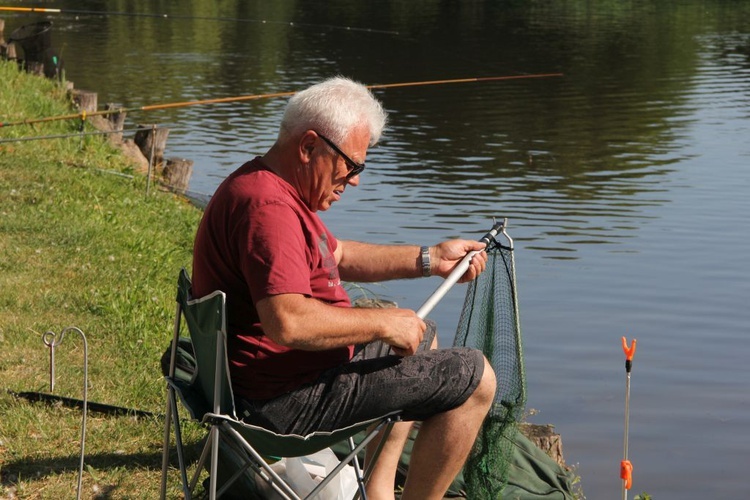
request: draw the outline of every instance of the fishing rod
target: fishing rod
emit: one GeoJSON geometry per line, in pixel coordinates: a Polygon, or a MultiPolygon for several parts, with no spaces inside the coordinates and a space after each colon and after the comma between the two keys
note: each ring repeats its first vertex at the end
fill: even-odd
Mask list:
{"type": "Polygon", "coordinates": [[[340,26],[324,24],[302,23],[290,21],[275,21],[263,19],[239,18],[216,16],[195,16],[175,14],[157,13],[132,13],[116,11],[104,11],[82,10],[35,7],[34,7],[0,7],[0,12],[4,11],[30,13],[84,15],[116,16],[185,20],[199,20],[225,22],[238,22],[264,24],[274,24],[298,27],[333,29],[391,35],[399,35],[400,33],[396,31],[382,30],[367,28],[347,26],[340,26]]]}
{"type": "MultiPolygon", "coordinates": [[[[21,120],[12,122],[0,122],[0,128],[14,126],[73,119],[80,119],[84,121],[90,116],[104,115],[127,112],[149,111],[203,105],[237,102],[252,100],[286,97],[294,95],[296,91],[280,92],[208,99],[180,102],[147,105],[138,107],[112,109],[69,114],[43,118],[21,120]]],[[[409,82],[369,85],[365,86],[370,90],[433,85],[498,81],[557,77],[561,77],[564,73],[547,73],[545,74],[533,74],[486,77],[478,77],[409,82]]]]}

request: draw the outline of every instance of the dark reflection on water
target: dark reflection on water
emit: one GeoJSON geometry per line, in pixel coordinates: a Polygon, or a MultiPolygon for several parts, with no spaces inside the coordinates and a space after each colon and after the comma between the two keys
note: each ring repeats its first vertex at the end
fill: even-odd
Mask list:
{"type": "MultiPolygon", "coordinates": [[[[507,216],[518,247],[518,271],[531,406],[542,410],[541,422],[553,422],[563,436],[567,461],[579,464],[587,499],[619,496],[618,464],[622,453],[622,359],[619,336],[640,338],[634,371],[630,451],[636,470],[634,491],[647,491],[657,499],[744,498],[746,466],[750,461],[744,436],[750,421],[750,376],[744,359],[750,292],[748,221],[750,177],[750,5],[740,1],[667,0],[658,2],[512,1],[331,2],[189,1],[176,7],[138,0],[108,3],[108,10],[178,14],[185,17],[55,16],[53,40],[63,48],[68,76],[78,87],[99,91],[99,100],[130,106],[296,90],[337,72],[370,84],[561,72],[564,77],[412,87],[376,91],[390,113],[390,125],[382,143],[368,153],[368,170],[337,206],[322,216],[340,237],[394,243],[429,243],[453,236],[475,237],[487,230],[490,216],[507,216]],[[208,17],[241,18],[247,21],[212,20],[208,17]]],[[[167,154],[195,160],[191,190],[209,195],[228,173],[272,144],[285,99],[269,99],[132,114],[132,122],[171,125],[167,154]]],[[[438,286],[432,279],[370,287],[408,307],[415,307],[438,286]]],[[[441,342],[450,344],[464,290],[456,287],[432,314],[441,326],[441,342]]],[[[55,2],[55,6],[82,9],[102,8],[94,2],[55,2]]],[[[6,16],[7,31],[32,19],[6,16]]]]}

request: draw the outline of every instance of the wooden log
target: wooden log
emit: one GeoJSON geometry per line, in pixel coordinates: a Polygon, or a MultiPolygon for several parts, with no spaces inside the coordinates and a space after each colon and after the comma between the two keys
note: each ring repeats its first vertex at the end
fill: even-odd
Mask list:
{"type": "Polygon", "coordinates": [[[142,125],[138,125],[139,130],[135,133],[134,141],[144,155],[152,164],[156,169],[163,165],[164,158],[164,152],[166,147],[166,143],[169,133],[170,128],[157,127],[153,125],[142,125]],[[152,152],[153,148],[153,158],[151,158],[152,152]]]}
{"type": "Polygon", "coordinates": [[[118,145],[123,153],[132,163],[137,171],[143,173],[148,172],[148,160],[142,153],[139,148],[132,139],[125,139],[118,145]]]}
{"type": "Polygon", "coordinates": [[[187,190],[191,176],[194,162],[192,160],[181,158],[168,158],[162,172],[162,180],[166,185],[176,192],[183,193],[187,190]]]}
{"type": "Polygon", "coordinates": [[[122,142],[124,124],[127,112],[123,110],[121,105],[114,103],[107,103],[105,106],[105,110],[110,111],[116,111],[107,115],[106,114],[110,130],[114,132],[109,135],[111,142],[115,144],[122,142]]]}
{"type": "Polygon", "coordinates": [[[12,42],[5,45],[0,45],[0,54],[4,59],[12,61],[17,61],[17,52],[16,43],[12,42]]]}
{"type": "Polygon", "coordinates": [[[98,106],[98,97],[97,93],[80,89],[72,89],[71,96],[73,101],[79,111],[88,113],[97,111],[98,106]]]}
{"type": "Polygon", "coordinates": [[[563,453],[561,436],[554,432],[554,426],[549,424],[545,425],[541,425],[526,423],[520,423],[519,430],[537,446],[561,466],[567,468],[564,460],[563,453]]]}
{"type": "Polygon", "coordinates": [[[5,24],[4,19],[0,18],[0,56],[4,59],[9,59],[16,60],[16,51],[15,46],[12,42],[8,43],[4,38],[4,26],[5,24]],[[12,58],[10,52],[12,49],[12,58]]]}

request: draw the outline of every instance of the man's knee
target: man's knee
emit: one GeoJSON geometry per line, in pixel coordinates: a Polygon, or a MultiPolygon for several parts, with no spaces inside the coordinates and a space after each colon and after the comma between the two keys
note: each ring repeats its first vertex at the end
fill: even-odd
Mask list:
{"type": "Polygon", "coordinates": [[[480,402],[485,404],[489,407],[495,397],[497,382],[495,373],[491,365],[488,360],[484,357],[484,369],[479,383],[471,397],[476,398],[478,403],[480,402]]]}

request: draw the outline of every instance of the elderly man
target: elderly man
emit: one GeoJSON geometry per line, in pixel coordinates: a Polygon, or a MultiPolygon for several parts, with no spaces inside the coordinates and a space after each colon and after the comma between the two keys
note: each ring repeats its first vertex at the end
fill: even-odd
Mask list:
{"type": "MultiPolygon", "coordinates": [[[[370,499],[393,499],[396,468],[412,420],[421,422],[402,499],[441,498],[464,463],[495,393],[495,375],[481,352],[467,348],[433,349],[435,332],[410,309],[353,309],[341,281],[368,282],[436,275],[446,277],[468,252],[483,249],[483,243],[467,240],[451,240],[430,247],[378,245],[336,239],[316,214],[341,199],[347,187],[359,185],[368,147],[378,143],[387,115],[366,86],[338,76],[295,94],[288,103],[276,142],[265,155],[245,163],[221,184],[206,209],[195,240],[193,271],[193,292],[198,297],[219,289],[227,293],[228,353],[237,404],[244,420],[280,433],[306,434],[318,430],[332,430],[401,410],[405,421],[394,426],[367,487],[370,499]]],[[[461,281],[473,280],[486,266],[486,253],[477,252],[461,281]]]]}

